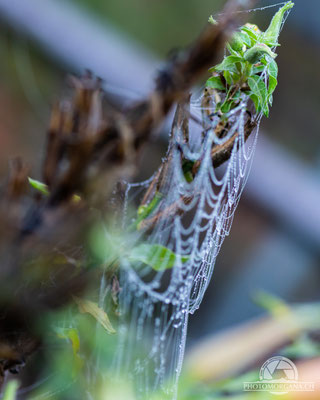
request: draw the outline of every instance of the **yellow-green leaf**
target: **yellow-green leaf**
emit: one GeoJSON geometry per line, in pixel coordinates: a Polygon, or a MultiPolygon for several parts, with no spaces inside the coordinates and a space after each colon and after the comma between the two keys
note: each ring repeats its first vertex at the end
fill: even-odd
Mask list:
{"type": "Polygon", "coordinates": [[[115,334],[116,332],[112,325],[106,312],[101,308],[94,302],[88,300],[84,300],[74,296],[74,299],[78,306],[80,312],[83,313],[87,313],[91,315],[107,332],[111,334],[115,334]]]}
{"type": "Polygon", "coordinates": [[[79,352],[80,348],[80,339],[78,333],[78,331],[74,328],[56,328],[57,336],[62,339],[67,339],[71,341],[73,352],[75,355],[79,352]]]}
{"type": "Polygon", "coordinates": [[[33,179],[29,177],[28,178],[29,184],[35,189],[44,194],[45,195],[49,195],[49,193],[48,186],[45,184],[39,181],[33,179]]]}
{"type": "Polygon", "coordinates": [[[4,391],[2,400],[15,400],[16,398],[17,392],[19,385],[19,384],[17,380],[12,380],[7,383],[7,384],[4,391]]]}
{"type": "Polygon", "coordinates": [[[291,309],[290,308],[283,300],[276,296],[272,294],[268,293],[264,291],[260,291],[255,294],[254,299],[255,303],[257,304],[268,311],[269,313],[275,317],[280,317],[287,314],[291,313],[291,309]]]}
{"type": "Polygon", "coordinates": [[[282,24],[285,13],[289,10],[295,5],[292,1],[288,1],[284,6],[279,9],[272,19],[270,24],[268,28],[263,35],[263,42],[270,46],[276,45],[278,40],[278,38],[282,24]]]}

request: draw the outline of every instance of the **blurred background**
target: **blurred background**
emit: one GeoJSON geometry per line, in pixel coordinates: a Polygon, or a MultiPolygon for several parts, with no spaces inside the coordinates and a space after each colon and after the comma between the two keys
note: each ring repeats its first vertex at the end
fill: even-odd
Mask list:
{"type": "MultiPolygon", "coordinates": [[[[320,2],[316,0],[296,0],[279,40],[282,46],[278,49],[279,81],[269,119],[264,118],[260,130],[259,141],[251,173],[235,217],[230,236],[226,240],[218,257],[213,278],[199,310],[190,318],[188,344],[190,348],[203,338],[257,317],[265,312],[252,300],[258,291],[263,290],[291,303],[320,301],[320,139],[319,130],[320,92],[320,2]]],[[[209,15],[219,12],[224,2],[219,0],[29,0],[0,0],[0,170],[3,176],[8,170],[8,158],[21,154],[32,166],[35,176],[42,159],[42,149],[51,106],[65,90],[66,76],[71,73],[80,73],[87,67],[104,79],[106,89],[124,103],[140,98],[152,88],[154,75],[173,49],[184,47],[194,40],[206,24],[209,15]]],[[[165,151],[168,131],[165,125],[163,131],[145,153],[143,176],[148,177],[158,165],[165,151]]],[[[244,19],[256,22],[263,31],[278,7],[249,12],[244,19]]],[[[263,8],[275,3],[268,1],[257,1],[256,7],[263,8]]],[[[320,314],[315,316],[320,322],[320,314]]]]}

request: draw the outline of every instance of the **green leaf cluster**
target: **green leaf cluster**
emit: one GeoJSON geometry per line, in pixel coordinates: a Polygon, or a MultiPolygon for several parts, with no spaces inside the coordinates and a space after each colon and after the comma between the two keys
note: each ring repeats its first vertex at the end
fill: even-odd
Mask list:
{"type": "Polygon", "coordinates": [[[221,63],[210,69],[213,75],[206,81],[206,86],[217,91],[221,100],[216,106],[217,110],[223,114],[227,113],[239,104],[242,93],[250,97],[254,104],[257,113],[262,112],[265,116],[269,117],[269,108],[272,104],[273,97],[273,93],[277,85],[278,68],[275,59],[277,55],[272,50],[275,46],[279,46],[278,41],[279,34],[285,13],[295,5],[290,1],[280,8],[273,18],[268,28],[265,32],[261,32],[257,26],[252,24],[246,24],[239,29],[233,36],[227,46],[228,53],[221,63]]]}

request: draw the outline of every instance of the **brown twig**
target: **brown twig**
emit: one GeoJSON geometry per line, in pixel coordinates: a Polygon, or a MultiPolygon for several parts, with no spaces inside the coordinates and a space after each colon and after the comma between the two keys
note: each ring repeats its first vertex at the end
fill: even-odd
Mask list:
{"type": "MultiPolygon", "coordinates": [[[[140,223],[140,229],[150,229],[154,227],[159,221],[180,213],[181,208],[182,204],[189,204],[192,200],[196,194],[196,192],[193,197],[187,196],[181,196],[181,198],[168,206],[151,217],[144,220],[140,223]]],[[[213,146],[211,152],[211,159],[213,167],[216,168],[220,166],[230,158],[234,145],[236,139],[239,135],[239,131],[236,131],[230,138],[223,143],[219,145],[213,146]]],[[[246,141],[252,132],[256,125],[255,122],[251,122],[251,115],[244,127],[244,141],[246,141]]],[[[197,173],[201,165],[201,160],[199,160],[194,163],[192,171],[194,178],[197,173]]],[[[168,168],[169,160],[165,159],[163,163],[161,168],[163,169],[168,168]]],[[[220,129],[218,126],[218,130],[220,129]]]]}

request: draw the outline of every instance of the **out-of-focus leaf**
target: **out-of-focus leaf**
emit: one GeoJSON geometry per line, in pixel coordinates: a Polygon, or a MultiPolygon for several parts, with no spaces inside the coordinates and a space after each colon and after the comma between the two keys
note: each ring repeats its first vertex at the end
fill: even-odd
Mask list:
{"type": "Polygon", "coordinates": [[[320,345],[314,341],[310,339],[308,335],[303,335],[298,338],[291,344],[283,349],[281,353],[285,356],[291,358],[307,358],[316,357],[320,355],[320,345]]]}
{"type": "Polygon", "coordinates": [[[58,337],[62,339],[69,339],[72,345],[73,352],[75,355],[79,353],[80,347],[80,339],[78,333],[78,331],[74,328],[55,328],[58,337]]]}
{"type": "Polygon", "coordinates": [[[3,396],[2,400],[16,400],[17,396],[17,392],[19,385],[18,381],[16,380],[12,380],[8,382],[4,390],[3,396]]]}
{"type": "MultiPolygon", "coordinates": [[[[48,196],[50,193],[47,185],[41,182],[28,177],[29,184],[35,189],[45,195],[48,196]]],[[[81,201],[81,197],[78,195],[74,194],[72,197],[72,201],[75,203],[77,203],[81,201]]]]}
{"type": "Polygon", "coordinates": [[[254,296],[254,302],[263,308],[270,312],[270,314],[276,317],[282,316],[287,314],[291,312],[290,308],[283,300],[276,296],[269,293],[262,291],[258,291],[254,296]]]}
{"type": "Polygon", "coordinates": [[[45,195],[49,195],[49,193],[48,186],[45,184],[39,181],[33,179],[29,177],[28,178],[29,184],[35,189],[40,192],[44,194],[45,195]]]}
{"type": "Polygon", "coordinates": [[[190,258],[186,256],[178,256],[173,252],[169,249],[161,245],[155,244],[150,244],[144,243],[132,249],[128,257],[130,261],[137,262],[141,262],[148,265],[155,270],[158,271],[169,269],[173,267],[179,257],[182,263],[186,262],[190,258]]]}
{"type": "Polygon", "coordinates": [[[213,25],[217,25],[218,24],[217,20],[214,19],[212,15],[211,15],[208,20],[209,23],[213,25]]]}
{"type": "Polygon", "coordinates": [[[229,44],[232,50],[237,51],[235,52],[240,52],[242,49],[244,45],[244,42],[240,32],[235,32],[230,41],[229,44]]]}
{"type": "Polygon", "coordinates": [[[80,348],[80,338],[77,329],[73,328],[55,328],[56,333],[59,338],[67,340],[71,342],[73,352],[74,360],[72,371],[72,377],[76,377],[81,369],[83,367],[84,363],[83,359],[81,358],[79,354],[80,348]]]}
{"type": "Polygon", "coordinates": [[[80,312],[83,313],[87,313],[91,315],[107,332],[111,334],[115,334],[116,332],[112,325],[106,312],[95,303],[91,301],[81,299],[75,296],[73,296],[74,299],[78,306],[80,312]]]}

